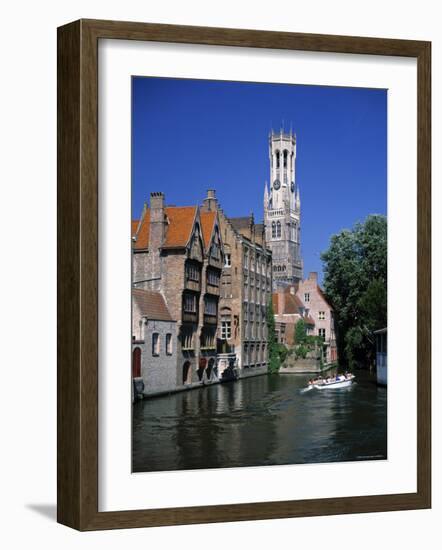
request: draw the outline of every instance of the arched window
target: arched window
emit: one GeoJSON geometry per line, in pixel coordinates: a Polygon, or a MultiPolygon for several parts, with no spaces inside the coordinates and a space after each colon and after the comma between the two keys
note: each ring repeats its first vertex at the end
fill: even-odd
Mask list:
{"type": "Polygon", "coordinates": [[[160,344],[159,333],[153,333],[152,336],[152,356],[159,356],[160,352],[160,344]]]}
{"type": "Polygon", "coordinates": [[[172,335],[171,333],[167,333],[166,336],[166,355],[170,356],[173,354],[172,339],[172,335]]]}
{"type": "Polygon", "coordinates": [[[279,238],[281,237],[281,225],[280,221],[277,221],[276,226],[276,237],[279,238]]]}
{"type": "Polygon", "coordinates": [[[276,168],[279,169],[280,167],[280,152],[278,149],[276,152],[276,168]]]}
{"type": "Polygon", "coordinates": [[[273,220],[272,225],[272,238],[276,238],[276,224],[273,220]]]}
{"type": "Polygon", "coordinates": [[[287,166],[288,152],[289,151],[285,150],[283,152],[283,164],[284,168],[287,168],[287,166]]]}

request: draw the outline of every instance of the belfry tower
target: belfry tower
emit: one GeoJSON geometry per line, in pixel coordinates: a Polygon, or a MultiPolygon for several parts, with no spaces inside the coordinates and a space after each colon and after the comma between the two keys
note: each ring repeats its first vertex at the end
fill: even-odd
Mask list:
{"type": "Polygon", "coordinates": [[[266,181],[264,193],[264,221],[267,246],[272,250],[273,276],[273,282],[274,290],[277,286],[292,284],[302,280],[303,274],[303,265],[300,248],[300,196],[299,187],[296,183],[296,171],[295,167],[296,155],[296,135],[290,130],[287,134],[281,129],[278,134],[272,130],[269,136],[270,182],[270,190],[266,181]]]}

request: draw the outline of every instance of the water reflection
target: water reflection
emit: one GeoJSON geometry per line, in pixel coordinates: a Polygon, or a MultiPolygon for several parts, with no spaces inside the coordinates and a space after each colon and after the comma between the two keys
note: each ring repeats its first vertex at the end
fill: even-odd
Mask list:
{"type": "Polygon", "coordinates": [[[347,388],[300,393],[300,389],[305,387],[308,377],[299,375],[262,376],[142,401],[135,403],[133,409],[133,471],[151,471],[267,465],[342,461],[387,458],[387,393],[385,388],[377,387],[366,373],[357,375],[357,384],[347,388]]]}

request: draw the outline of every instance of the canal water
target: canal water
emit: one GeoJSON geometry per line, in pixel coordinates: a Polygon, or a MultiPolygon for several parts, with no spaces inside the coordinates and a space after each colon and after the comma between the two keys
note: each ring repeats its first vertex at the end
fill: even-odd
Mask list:
{"type": "Polygon", "coordinates": [[[149,399],[136,402],[133,406],[133,472],[212,468],[387,459],[387,389],[376,385],[374,380],[367,372],[356,372],[356,383],[348,388],[309,391],[301,393],[310,377],[302,375],[265,375],[149,399]]]}

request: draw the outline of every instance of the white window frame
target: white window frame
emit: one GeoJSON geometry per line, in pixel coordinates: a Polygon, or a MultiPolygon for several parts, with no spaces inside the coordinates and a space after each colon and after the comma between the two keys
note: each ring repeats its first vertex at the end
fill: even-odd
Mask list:
{"type": "Polygon", "coordinates": [[[230,319],[226,319],[221,321],[221,339],[226,340],[230,339],[231,337],[231,321],[230,319]]]}

